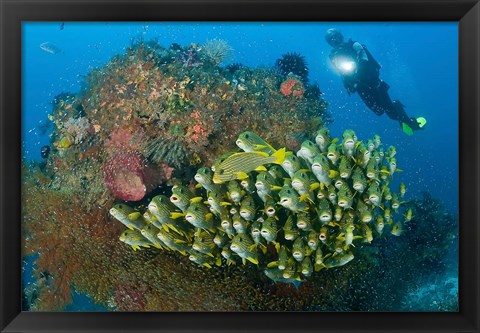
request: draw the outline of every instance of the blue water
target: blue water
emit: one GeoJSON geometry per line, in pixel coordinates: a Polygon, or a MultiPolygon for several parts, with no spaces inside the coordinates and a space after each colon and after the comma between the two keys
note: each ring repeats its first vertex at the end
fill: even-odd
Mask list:
{"type": "MultiPolygon", "coordinates": [[[[327,101],[334,121],[329,127],[335,136],[340,136],[344,129],[353,128],[360,138],[367,138],[379,133],[385,145],[395,144],[397,150],[398,168],[405,170],[391,187],[397,189],[400,180],[406,184],[409,198],[418,197],[424,190],[441,200],[448,211],[456,214],[458,207],[458,29],[457,23],[195,23],[66,23],[61,30],[61,23],[23,23],[23,154],[26,159],[40,159],[40,147],[49,144],[49,131],[41,132],[42,124],[48,123],[47,116],[51,111],[51,100],[64,91],[77,92],[81,89],[84,77],[91,69],[106,64],[112,56],[123,53],[134,39],[156,39],[165,47],[174,42],[184,46],[196,41],[201,44],[215,38],[226,40],[235,51],[225,64],[238,62],[253,67],[274,65],[276,59],[286,52],[296,52],[304,55],[308,64],[310,82],[317,82],[327,101]],[[324,32],[331,27],[339,28],[346,38],[351,38],[366,45],[375,58],[382,66],[380,77],[390,85],[390,96],[406,105],[408,114],[415,117],[422,116],[428,120],[427,128],[410,137],[404,134],[397,123],[384,115],[379,117],[367,108],[356,94],[349,96],[346,92],[340,78],[331,66],[328,56],[331,48],[324,40],[324,32]],[[46,53],[39,45],[49,41],[63,51],[56,54],[46,53]]],[[[82,309],[90,309],[87,304],[82,309]]]]}

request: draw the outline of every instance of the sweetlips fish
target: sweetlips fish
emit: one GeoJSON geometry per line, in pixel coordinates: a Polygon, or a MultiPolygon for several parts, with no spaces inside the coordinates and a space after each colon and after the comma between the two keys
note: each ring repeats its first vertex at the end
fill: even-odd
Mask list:
{"type": "Polygon", "coordinates": [[[235,264],[236,262],[235,263],[233,252],[230,250],[229,245],[225,245],[227,246],[224,246],[221,252],[222,257],[226,259],[228,267],[229,266],[232,264],[235,264]]]}
{"type": "Polygon", "coordinates": [[[209,256],[214,257],[214,253],[217,247],[214,241],[214,236],[208,232],[201,229],[196,230],[196,236],[194,237],[194,241],[192,245],[192,248],[197,251],[209,256]]]}
{"type": "Polygon", "coordinates": [[[344,131],[343,135],[342,146],[343,150],[346,155],[346,156],[351,157],[354,155],[355,151],[355,147],[357,143],[357,137],[354,131],[350,129],[348,131],[348,129],[344,131]]]}
{"type": "Polygon", "coordinates": [[[313,267],[312,262],[310,257],[305,257],[302,262],[300,266],[301,272],[305,277],[309,277],[312,275],[313,271],[313,267]]]}
{"type": "Polygon", "coordinates": [[[338,195],[338,205],[344,209],[351,208],[351,207],[353,203],[353,196],[348,186],[347,185],[343,185],[339,190],[338,195]]]}
{"type": "Polygon", "coordinates": [[[218,166],[219,165],[229,157],[235,153],[236,152],[228,152],[224,154],[223,154],[214,161],[211,168],[212,171],[215,171],[218,166]]]}
{"type": "Polygon", "coordinates": [[[235,229],[233,227],[233,223],[230,216],[231,215],[225,214],[221,216],[221,220],[220,225],[221,227],[225,232],[228,236],[234,236],[236,233],[235,229]]]}
{"type": "Polygon", "coordinates": [[[404,183],[402,182],[400,185],[399,194],[400,192],[400,197],[403,197],[405,195],[406,191],[406,187],[404,183]]]}
{"type": "Polygon", "coordinates": [[[249,131],[244,131],[246,132],[241,133],[236,141],[236,145],[245,152],[251,152],[258,151],[263,152],[268,154],[272,154],[277,151],[263,139],[253,132],[249,131]]]}
{"type": "Polygon", "coordinates": [[[293,279],[297,280],[301,278],[297,272],[297,266],[296,261],[291,258],[290,259],[287,264],[285,269],[282,272],[282,277],[285,279],[293,279]]]}
{"type": "Polygon", "coordinates": [[[302,211],[301,211],[297,213],[297,227],[301,230],[306,231],[310,231],[312,228],[313,227],[312,222],[313,221],[309,213],[302,211]]]}
{"type": "Polygon", "coordinates": [[[401,223],[402,222],[397,222],[397,223],[393,225],[391,232],[392,235],[399,236],[403,233],[403,227],[401,223]]]}
{"type": "MultiPolygon", "coordinates": [[[[273,165],[268,168],[268,172],[276,181],[280,181],[283,180],[286,175],[284,169],[283,171],[283,167],[279,165],[273,165]]],[[[292,156],[294,156],[293,153],[292,156]]]]}
{"type": "Polygon", "coordinates": [[[157,236],[159,231],[159,229],[153,225],[151,224],[146,226],[140,230],[142,236],[148,240],[149,241],[150,241],[153,246],[160,249],[167,248],[168,248],[164,243],[159,240],[157,236]]]}
{"type": "Polygon", "coordinates": [[[165,245],[171,249],[175,250],[185,255],[191,250],[191,243],[184,237],[174,232],[168,232],[163,229],[159,229],[159,234],[158,232],[157,236],[165,245]]]}
{"type": "Polygon", "coordinates": [[[211,211],[217,215],[221,215],[227,212],[226,206],[230,206],[232,204],[231,203],[227,201],[226,194],[221,193],[218,189],[214,189],[214,190],[209,191],[207,195],[207,201],[210,206],[211,211]]]}
{"type": "Polygon", "coordinates": [[[255,202],[253,197],[249,195],[248,195],[243,198],[241,204],[239,213],[242,218],[243,218],[247,221],[251,221],[255,218],[256,212],[256,207],[255,202]]]}
{"type": "Polygon", "coordinates": [[[141,213],[128,206],[124,204],[115,204],[109,211],[112,216],[123,224],[131,230],[139,230],[146,226],[146,222],[143,217],[141,213]]]}
{"type": "Polygon", "coordinates": [[[413,212],[411,208],[409,209],[408,210],[406,214],[404,214],[405,220],[405,222],[410,222],[412,220],[413,216],[413,212]]]}
{"type": "Polygon", "coordinates": [[[342,156],[340,160],[339,169],[339,173],[341,178],[345,179],[349,179],[352,174],[353,168],[352,162],[351,158],[346,156],[342,156]]]}
{"type": "Polygon", "coordinates": [[[390,159],[394,157],[396,154],[396,148],[394,146],[390,146],[387,151],[386,153],[387,155],[390,159]]]}
{"type": "Polygon", "coordinates": [[[212,191],[214,190],[216,186],[217,185],[213,183],[213,172],[210,168],[206,167],[203,167],[199,169],[198,168],[197,172],[194,177],[195,181],[208,191],[212,191]]]}
{"type": "Polygon", "coordinates": [[[212,268],[213,263],[214,264],[218,266],[221,266],[221,258],[220,256],[214,257],[212,257],[201,252],[195,250],[191,250],[189,255],[189,259],[199,265],[204,266],[208,268],[212,268]]]}
{"type": "Polygon", "coordinates": [[[213,239],[213,241],[218,248],[222,248],[225,246],[229,239],[227,234],[224,231],[218,230],[213,239]]]}
{"type": "Polygon", "coordinates": [[[177,207],[184,212],[186,211],[186,210],[189,206],[191,202],[190,201],[194,196],[194,194],[188,188],[188,187],[182,185],[178,185],[174,187],[172,187],[172,194],[170,197],[170,201],[177,207]]]}
{"type": "Polygon", "coordinates": [[[278,195],[279,195],[279,204],[284,207],[294,212],[302,211],[307,210],[308,206],[305,202],[301,202],[299,197],[297,193],[293,190],[293,188],[286,186],[284,186],[278,195]]]}
{"type": "Polygon", "coordinates": [[[301,149],[297,152],[297,156],[304,159],[306,161],[311,165],[315,156],[321,153],[317,145],[315,145],[312,141],[306,140],[301,145],[301,149]]]}
{"type": "Polygon", "coordinates": [[[380,215],[378,215],[376,221],[376,225],[375,223],[376,230],[378,233],[378,234],[382,235],[384,229],[384,225],[385,226],[383,217],[380,215]]]}
{"type": "Polygon", "coordinates": [[[339,255],[335,256],[331,256],[327,259],[324,261],[324,265],[328,268],[339,267],[344,265],[354,259],[354,255],[350,252],[346,252],[346,253],[339,255]]]}
{"type": "Polygon", "coordinates": [[[276,204],[272,197],[268,196],[266,199],[264,212],[267,216],[268,217],[272,217],[279,218],[277,217],[276,216],[276,207],[275,209],[276,204]]]}
{"type": "Polygon", "coordinates": [[[240,184],[244,189],[247,193],[252,193],[256,191],[255,183],[255,179],[253,173],[248,175],[248,178],[242,179],[240,182],[240,184]]]}
{"type": "Polygon", "coordinates": [[[375,134],[373,140],[375,147],[375,149],[378,149],[380,147],[381,143],[381,137],[379,135],[375,134]]]}
{"type": "Polygon", "coordinates": [[[166,228],[166,230],[171,229],[179,233],[187,233],[188,231],[182,223],[182,222],[176,220],[176,218],[183,217],[183,214],[175,212],[176,208],[167,197],[162,195],[159,195],[154,197],[151,201],[148,206],[148,211],[156,218],[151,222],[158,228],[166,228]]]}
{"type": "Polygon", "coordinates": [[[365,224],[363,225],[362,226],[362,233],[364,241],[364,242],[369,243],[371,243],[373,240],[373,236],[371,228],[367,225],[365,224]]]}
{"type": "Polygon", "coordinates": [[[327,153],[327,157],[331,162],[334,165],[336,165],[339,158],[340,158],[340,154],[337,149],[335,142],[333,142],[328,146],[327,153]]]}
{"type": "Polygon", "coordinates": [[[322,199],[319,201],[318,208],[318,217],[321,223],[323,224],[327,224],[332,221],[332,212],[329,201],[326,199],[322,199]]]}
{"type": "Polygon", "coordinates": [[[375,206],[380,206],[382,197],[377,183],[372,183],[368,189],[367,192],[368,198],[371,203],[375,206]]]}
{"type": "Polygon", "coordinates": [[[292,186],[297,192],[300,196],[307,195],[313,201],[313,191],[319,187],[319,183],[313,182],[309,175],[309,171],[305,169],[301,169],[296,172],[295,173],[292,178],[292,186]]]}
{"type": "Polygon", "coordinates": [[[357,148],[357,164],[361,165],[363,167],[367,166],[368,162],[369,162],[371,157],[371,153],[363,143],[360,143],[357,148]]]}
{"type": "Polygon", "coordinates": [[[308,235],[307,238],[307,244],[310,248],[314,252],[317,248],[319,244],[318,234],[315,230],[311,230],[308,235]]]}
{"type": "Polygon", "coordinates": [[[373,218],[371,210],[362,202],[364,201],[359,200],[356,207],[359,220],[364,223],[369,223],[373,218]]]}
{"type": "Polygon", "coordinates": [[[302,168],[302,164],[299,158],[292,154],[287,156],[281,165],[285,172],[291,177],[292,177],[294,173],[302,168]]]}
{"type": "Polygon", "coordinates": [[[288,283],[292,283],[297,288],[301,285],[302,281],[299,275],[295,275],[295,274],[290,272],[286,275],[290,276],[294,276],[293,277],[285,278],[282,270],[279,269],[274,267],[275,268],[268,268],[264,270],[264,274],[273,281],[275,282],[288,283]]]}
{"type": "Polygon", "coordinates": [[[268,243],[273,242],[276,240],[278,231],[278,226],[275,218],[271,217],[269,217],[263,222],[261,231],[261,235],[268,243]]]}
{"type": "Polygon", "coordinates": [[[302,237],[297,237],[299,238],[296,238],[293,244],[292,251],[292,255],[296,261],[301,262],[307,254],[307,247],[302,237]]]}
{"type": "Polygon", "coordinates": [[[330,144],[331,142],[330,131],[325,127],[324,127],[317,131],[315,137],[315,141],[319,148],[320,148],[321,152],[326,152],[327,148],[330,144]]]}
{"type": "Polygon", "coordinates": [[[331,179],[337,176],[338,172],[334,170],[330,167],[330,163],[327,157],[322,154],[320,154],[314,157],[313,163],[311,167],[312,168],[312,172],[320,183],[320,187],[331,185],[331,179]]]}
{"type": "Polygon", "coordinates": [[[241,257],[245,265],[247,259],[248,260],[257,266],[259,262],[258,258],[258,254],[255,250],[256,245],[253,241],[247,234],[242,233],[236,235],[232,240],[230,247],[231,250],[241,257]]]}
{"type": "Polygon", "coordinates": [[[328,186],[328,198],[332,205],[336,205],[337,203],[338,196],[337,195],[335,187],[333,185],[329,185],[331,186],[328,186]]]}
{"type": "Polygon", "coordinates": [[[231,200],[235,203],[239,203],[245,194],[240,185],[236,180],[232,180],[227,183],[228,196],[229,196],[231,200]]]}
{"type": "Polygon", "coordinates": [[[248,224],[246,220],[238,213],[237,213],[233,215],[232,219],[232,223],[236,233],[245,233],[247,230],[248,224]]]}
{"type": "Polygon", "coordinates": [[[352,184],[353,189],[354,189],[360,193],[364,192],[367,186],[367,181],[361,168],[359,167],[358,167],[354,169],[352,177],[353,185],[352,184]]]}
{"type": "Polygon", "coordinates": [[[194,202],[189,205],[185,212],[185,219],[196,228],[201,228],[209,230],[214,232],[213,215],[205,205],[201,202],[194,202]]]}
{"type": "Polygon", "coordinates": [[[267,197],[274,191],[282,189],[277,184],[275,179],[269,172],[265,171],[261,171],[257,176],[255,186],[257,190],[257,193],[261,199],[265,204],[267,197]]]}
{"type": "Polygon", "coordinates": [[[135,251],[143,247],[149,248],[153,244],[147,239],[143,236],[139,230],[133,230],[127,229],[120,235],[119,239],[126,244],[131,246],[133,249],[135,251]]]}
{"type": "Polygon", "coordinates": [[[248,178],[248,173],[255,170],[258,171],[265,171],[266,169],[263,165],[270,164],[280,164],[284,163],[286,152],[284,147],[271,155],[263,152],[242,152],[236,153],[228,157],[222,162],[218,166],[215,170],[213,178],[214,183],[219,184],[227,182],[231,180],[248,178]]]}
{"type": "Polygon", "coordinates": [[[296,239],[299,235],[299,231],[296,226],[293,215],[289,215],[286,221],[283,229],[284,233],[284,238],[287,240],[292,240],[296,239]]]}

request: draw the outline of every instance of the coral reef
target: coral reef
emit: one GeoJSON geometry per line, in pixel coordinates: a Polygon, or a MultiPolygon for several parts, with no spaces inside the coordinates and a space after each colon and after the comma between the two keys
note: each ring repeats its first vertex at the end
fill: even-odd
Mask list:
{"type": "Polygon", "coordinates": [[[305,85],[308,81],[308,76],[309,72],[305,57],[297,53],[293,52],[284,54],[278,59],[276,61],[275,65],[282,75],[285,76],[289,75],[291,73],[298,76],[305,85]]]}
{"type": "Polygon", "coordinates": [[[202,54],[211,62],[215,65],[219,65],[230,56],[233,50],[227,42],[223,40],[219,39],[214,39],[206,42],[203,46],[201,50],[202,54]]]}

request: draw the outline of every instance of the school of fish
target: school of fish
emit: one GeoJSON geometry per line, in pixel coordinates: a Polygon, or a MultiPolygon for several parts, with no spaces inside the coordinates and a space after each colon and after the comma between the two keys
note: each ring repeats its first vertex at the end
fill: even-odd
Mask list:
{"type": "Polygon", "coordinates": [[[120,236],[120,240],[135,250],[152,247],[168,251],[176,251],[188,257],[192,262],[208,268],[225,265],[256,265],[268,277],[276,282],[295,283],[303,281],[317,271],[342,266],[353,260],[356,244],[369,243],[388,234],[399,236],[403,233],[405,224],[413,218],[411,209],[400,215],[406,188],[401,183],[398,194],[393,192],[389,185],[394,174],[398,172],[395,147],[391,146],[385,150],[378,135],[364,142],[360,141],[352,129],[344,131],[342,139],[332,138],[325,126],[315,133],[315,137],[302,143],[296,154],[283,148],[277,150],[252,131],[241,133],[236,142],[241,151],[224,154],[209,167],[201,167],[195,175],[196,187],[179,184],[172,186],[170,197],[162,195],[155,196],[143,211],[122,203],[114,204],[109,213],[128,228],[120,236]]]}

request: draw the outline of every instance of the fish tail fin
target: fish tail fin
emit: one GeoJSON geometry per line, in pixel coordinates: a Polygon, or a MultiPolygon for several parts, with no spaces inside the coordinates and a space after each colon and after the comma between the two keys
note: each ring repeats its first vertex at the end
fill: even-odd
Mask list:
{"type": "Polygon", "coordinates": [[[277,164],[281,164],[284,162],[286,155],[286,149],[284,148],[282,148],[276,151],[276,152],[271,155],[274,157],[275,157],[275,161],[273,163],[277,164]]]}

